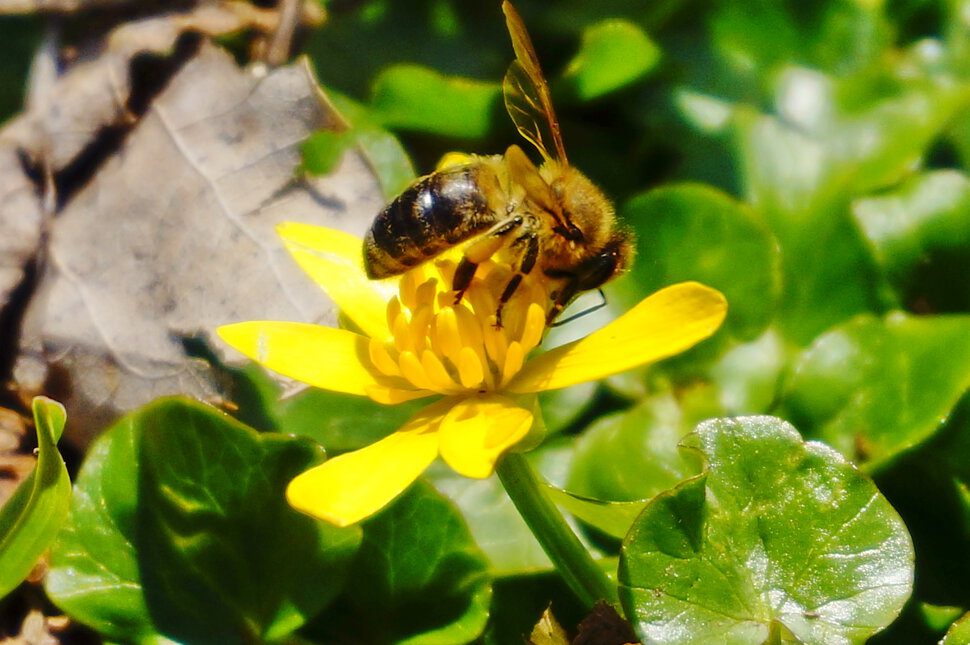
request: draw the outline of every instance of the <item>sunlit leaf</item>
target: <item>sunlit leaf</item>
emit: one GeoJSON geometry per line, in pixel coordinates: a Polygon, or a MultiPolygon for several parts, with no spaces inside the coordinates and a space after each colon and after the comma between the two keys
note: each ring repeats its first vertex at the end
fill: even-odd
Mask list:
{"type": "Polygon", "coordinates": [[[588,498],[617,502],[639,502],[650,498],[698,472],[698,466],[694,458],[677,450],[678,443],[699,419],[686,418],[678,401],[669,392],[646,399],[630,410],[602,418],[593,423],[578,440],[574,458],[566,488],[572,493],[588,498]]]}
{"type": "Polygon", "coordinates": [[[420,131],[456,137],[471,138],[482,137],[488,132],[492,118],[500,109],[500,87],[497,83],[445,76],[429,68],[415,65],[395,65],[384,70],[375,81],[371,106],[380,123],[386,127],[420,131]]]}
{"type": "Polygon", "coordinates": [[[864,316],[852,320],[821,336],[795,360],[790,379],[784,389],[781,410],[809,436],[820,438],[870,469],[879,467],[887,460],[924,441],[940,428],[970,384],[970,316],[918,317],[895,313],[883,318],[864,316]]]}
{"type": "Polygon", "coordinates": [[[755,337],[763,330],[775,308],[780,278],[778,252],[775,240],[759,215],[724,193],[698,184],[680,184],[654,190],[634,198],[621,209],[625,220],[635,226],[638,244],[636,261],[632,271],[615,286],[627,295],[627,302],[635,302],[664,286],[687,280],[694,280],[720,290],[728,300],[729,309],[725,327],[732,335],[746,340],[755,337]]]}
{"type": "Polygon", "coordinates": [[[35,397],[32,404],[34,420],[38,439],[37,463],[33,471],[25,478],[9,500],[0,508],[0,598],[6,595],[24,580],[45,550],[50,546],[67,516],[71,495],[71,485],[67,470],[56,445],[64,428],[66,417],[63,405],[45,397],[35,397]]]}
{"type": "Polygon", "coordinates": [[[940,312],[965,311],[970,307],[970,292],[952,289],[953,283],[970,283],[970,182],[964,174],[953,171],[937,171],[916,176],[889,193],[860,200],[853,204],[852,213],[872,251],[879,266],[899,293],[901,302],[913,308],[940,312]]]}
{"type": "Polygon", "coordinates": [[[428,485],[420,482],[386,509],[364,523],[364,539],[350,572],[344,596],[308,629],[319,642],[395,643],[413,645],[463,645],[472,641],[484,630],[491,593],[491,582],[486,559],[474,542],[461,517],[450,503],[428,485]]]}
{"type": "Polygon", "coordinates": [[[774,417],[743,417],[705,422],[684,443],[703,454],[708,462],[705,473],[679,485],[650,502],[623,543],[619,575],[621,601],[642,640],[660,645],[761,644],[773,636],[775,642],[798,642],[804,645],[860,644],[895,619],[912,590],[914,552],[904,524],[872,482],[837,453],[820,443],[804,442],[792,426],[774,417]]]}
{"type": "Polygon", "coordinates": [[[953,623],[947,631],[945,637],[940,641],[939,645],[966,645],[970,644],[970,614],[965,614],[953,623]]]}
{"type": "Polygon", "coordinates": [[[637,81],[654,68],[660,57],[660,50],[638,25],[622,19],[610,19],[590,25],[584,29],[580,49],[567,67],[563,79],[580,100],[594,99],[637,81]]]}
{"type": "Polygon", "coordinates": [[[163,399],[123,419],[97,441],[80,473],[69,520],[54,549],[46,586],[49,595],[68,614],[114,640],[145,640],[159,635],[191,643],[239,643],[284,637],[321,610],[340,590],[351,558],[360,540],[360,529],[336,529],[302,516],[285,504],[283,492],[288,480],[320,459],[320,452],[308,442],[271,434],[259,435],[205,405],[178,399],[163,399]]]}

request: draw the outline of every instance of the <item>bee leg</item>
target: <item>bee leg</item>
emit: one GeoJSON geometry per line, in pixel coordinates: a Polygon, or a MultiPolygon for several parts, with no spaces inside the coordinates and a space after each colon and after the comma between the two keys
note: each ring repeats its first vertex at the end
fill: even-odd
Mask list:
{"type": "Polygon", "coordinates": [[[508,282],[500,298],[496,312],[496,327],[502,327],[502,310],[504,306],[511,298],[523,280],[523,277],[531,272],[535,265],[539,254],[539,239],[536,234],[532,233],[518,238],[517,242],[525,242],[527,246],[521,261],[517,272],[508,282]]]}
{"type": "Polygon", "coordinates": [[[454,304],[459,303],[472,280],[479,264],[494,255],[500,248],[506,244],[506,236],[521,227],[524,221],[523,217],[516,215],[498,224],[467,248],[463,257],[456,270],[452,283],[452,288],[456,293],[454,304]]]}
{"type": "Polygon", "coordinates": [[[558,316],[572,299],[577,295],[580,285],[580,279],[577,275],[568,274],[568,280],[556,296],[554,302],[547,315],[546,325],[550,327],[558,316]]]}
{"type": "Polygon", "coordinates": [[[454,303],[456,305],[460,302],[465,292],[470,284],[477,269],[478,263],[472,262],[466,255],[461,260],[455,272],[452,284],[452,288],[456,293],[454,303]]]}

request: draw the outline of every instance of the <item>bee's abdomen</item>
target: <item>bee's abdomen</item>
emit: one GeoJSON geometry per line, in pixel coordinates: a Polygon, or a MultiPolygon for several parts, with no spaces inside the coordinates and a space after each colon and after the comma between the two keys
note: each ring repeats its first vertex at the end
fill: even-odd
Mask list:
{"type": "Polygon", "coordinates": [[[377,279],[402,273],[488,228],[496,221],[480,182],[494,179],[490,172],[479,164],[429,175],[419,179],[394,200],[377,216],[364,240],[365,267],[370,278],[377,279]]]}

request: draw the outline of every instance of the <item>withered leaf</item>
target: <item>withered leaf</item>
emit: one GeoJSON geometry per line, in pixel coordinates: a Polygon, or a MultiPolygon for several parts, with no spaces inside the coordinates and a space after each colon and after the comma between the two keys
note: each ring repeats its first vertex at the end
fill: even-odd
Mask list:
{"type": "Polygon", "coordinates": [[[204,338],[217,352],[224,349],[212,332],[216,326],[235,321],[259,319],[334,321],[332,305],[286,254],[273,230],[276,224],[288,220],[322,224],[361,234],[384,201],[372,171],[354,149],[348,152],[332,175],[309,182],[297,176],[301,142],[314,130],[338,127],[341,122],[326,102],[304,62],[281,68],[263,76],[238,68],[228,54],[208,44],[178,72],[116,152],[73,197],[51,225],[48,265],[26,314],[15,376],[23,387],[39,389],[52,368],[67,384],[67,391],[56,393],[67,406],[69,419],[93,431],[118,414],[164,394],[184,393],[205,399],[220,395],[220,388],[208,363],[186,356],[183,338],[204,338]]]}

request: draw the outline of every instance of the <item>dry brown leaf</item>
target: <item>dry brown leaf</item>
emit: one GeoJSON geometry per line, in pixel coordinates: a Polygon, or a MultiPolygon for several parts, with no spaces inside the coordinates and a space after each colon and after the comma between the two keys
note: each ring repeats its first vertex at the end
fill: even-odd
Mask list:
{"type": "Polygon", "coordinates": [[[47,618],[40,610],[34,609],[27,614],[22,624],[20,635],[0,641],[0,645],[57,645],[61,641],[51,633],[57,629],[57,625],[50,625],[47,618]]]}
{"type": "Polygon", "coordinates": [[[573,640],[572,645],[635,645],[638,641],[629,623],[618,613],[614,607],[603,601],[599,601],[594,606],[590,613],[579,623],[577,637],[573,640]]]}
{"type": "MultiPolygon", "coordinates": [[[[211,36],[221,36],[249,29],[270,32],[277,27],[279,17],[276,11],[258,8],[246,2],[227,1],[203,4],[189,11],[168,13],[125,23],[106,34],[102,41],[86,44],[83,55],[72,62],[68,69],[54,78],[44,77],[42,88],[30,87],[30,108],[5,128],[7,137],[14,140],[37,162],[43,162],[55,173],[66,167],[108,127],[130,125],[133,116],[127,107],[132,91],[130,67],[135,56],[147,53],[166,55],[171,53],[181,35],[188,31],[211,36]]],[[[52,61],[58,53],[42,50],[40,55],[52,61]]],[[[57,43],[49,43],[48,48],[54,48],[57,43]]],[[[38,83],[35,73],[32,83],[38,83]]]]}
{"type": "Polygon", "coordinates": [[[16,141],[5,139],[0,131],[0,233],[0,307],[1,311],[10,299],[11,293],[25,280],[25,269],[35,256],[40,244],[43,218],[40,199],[37,193],[37,188],[24,173],[18,154],[16,141]]]}
{"type": "Polygon", "coordinates": [[[540,619],[534,627],[528,641],[529,645],[569,645],[569,639],[567,633],[558,622],[551,611],[551,607],[547,607],[540,619]]]}
{"type": "Polygon", "coordinates": [[[340,119],[326,104],[305,63],[295,64],[262,76],[238,68],[228,54],[208,44],[178,72],[118,150],[52,222],[47,267],[26,314],[15,377],[23,388],[40,390],[53,369],[68,383],[64,392],[50,392],[67,404],[70,429],[98,430],[118,414],[166,394],[187,393],[203,399],[218,396],[220,388],[208,363],[185,356],[182,338],[201,337],[219,351],[224,349],[212,332],[219,324],[252,319],[334,321],[332,306],[283,250],[273,226],[287,220],[323,224],[361,234],[383,202],[377,180],[360,155],[350,151],[333,174],[308,185],[296,179],[300,144],[313,130],[336,127],[340,119]]]}
{"type": "Polygon", "coordinates": [[[4,408],[0,408],[0,507],[2,507],[21,483],[33,469],[37,459],[32,455],[22,453],[27,428],[22,417],[14,411],[4,408]]]}
{"type": "MultiPolygon", "coordinates": [[[[61,72],[56,39],[52,34],[40,48],[33,64],[27,109],[0,130],[0,297],[0,312],[7,306],[13,290],[25,280],[24,270],[37,254],[43,230],[43,214],[52,208],[41,194],[42,190],[25,174],[25,161],[39,175],[60,172],[75,162],[82,153],[96,145],[107,128],[130,128],[135,117],[128,108],[132,90],[131,61],[140,54],[150,53],[162,56],[171,53],[181,35],[188,31],[217,37],[251,29],[271,34],[279,25],[279,13],[239,1],[205,2],[188,10],[140,19],[122,25],[105,34],[102,41],[87,44],[82,54],[61,72]]],[[[73,11],[82,5],[76,1],[0,0],[0,13],[50,10],[73,11]]],[[[303,4],[302,22],[311,24],[322,19],[321,12],[313,2],[303,4]]],[[[85,7],[100,3],[86,2],[85,7]]]]}

